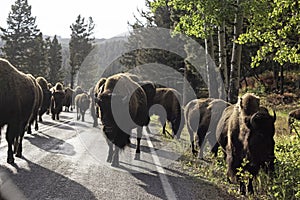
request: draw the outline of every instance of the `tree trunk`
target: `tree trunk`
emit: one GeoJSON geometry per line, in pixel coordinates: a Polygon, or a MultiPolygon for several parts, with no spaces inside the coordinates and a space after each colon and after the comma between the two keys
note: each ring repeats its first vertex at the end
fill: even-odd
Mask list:
{"type": "MultiPolygon", "coordinates": [[[[228,93],[228,89],[229,85],[228,76],[227,59],[226,50],[226,44],[225,27],[225,21],[223,21],[221,25],[221,26],[218,27],[218,34],[219,52],[219,69],[221,72],[223,76],[224,85],[226,94],[228,93]]],[[[227,95],[223,95],[221,96],[225,96],[227,95]]]]}
{"type": "Polygon", "coordinates": [[[280,65],[280,95],[283,95],[284,93],[284,68],[283,70],[284,66],[282,65],[280,65]]]}
{"type": "Polygon", "coordinates": [[[241,59],[242,45],[236,43],[236,41],[241,33],[242,33],[243,23],[243,10],[241,6],[241,4],[242,0],[237,0],[237,6],[235,15],[234,28],[234,32],[233,41],[234,39],[233,45],[231,62],[230,69],[230,85],[229,90],[228,99],[230,103],[236,103],[238,99],[239,90],[240,70],[240,63],[241,59]]]}

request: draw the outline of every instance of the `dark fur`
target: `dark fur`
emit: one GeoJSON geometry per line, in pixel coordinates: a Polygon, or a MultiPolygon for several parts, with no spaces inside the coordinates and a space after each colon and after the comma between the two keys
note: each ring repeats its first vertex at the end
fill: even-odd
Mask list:
{"type": "Polygon", "coordinates": [[[159,116],[159,119],[163,127],[163,134],[166,134],[165,126],[167,121],[171,123],[173,135],[179,138],[184,125],[184,114],[183,110],[181,106],[181,97],[180,93],[176,90],[172,88],[158,88],[157,87],[155,96],[153,102],[154,105],[157,104],[161,105],[164,109],[166,113],[166,116],[165,113],[160,109],[151,109],[151,113],[149,114],[155,114],[159,116]]]}
{"type": "Polygon", "coordinates": [[[290,110],[288,117],[288,125],[290,132],[291,134],[292,132],[292,126],[294,122],[295,118],[296,120],[300,120],[300,109],[296,109],[291,111],[290,110]]]}
{"type": "Polygon", "coordinates": [[[54,87],[55,89],[53,93],[51,98],[50,109],[52,115],[52,119],[55,120],[55,119],[59,120],[59,115],[62,111],[63,105],[63,101],[65,97],[65,94],[63,90],[63,85],[61,83],[57,83],[55,87],[54,87]]]}
{"type": "Polygon", "coordinates": [[[93,127],[97,127],[98,125],[98,115],[96,109],[97,109],[95,103],[95,95],[94,93],[95,87],[91,87],[89,90],[89,96],[91,99],[90,109],[90,113],[93,119],[93,127]]]}
{"type": "MultiPolygon", "coordinates": [[[[98,94],[103,92],[104,88],[104,83],[106,82],[106,78],[101,78],[96,84],[94,88],[94,97],[97,98],[98,94]]],[[[96,115],[99,119],[100,117],[100,110],[98,106],[96,105],[95,105],[96,107],[95,109],[96,115]]]]}
{"type": "MultiPolygon", "coordinates": [[[[197,133],[198,139],[198,145],[201,149],[198,154],[199,158],[203,159],[203,151],[204,143],[207,138],[211,146],[215,146],[217,142],[216,133],[217,124],[225,108],[231,104],[219,99],[206,98],[208,99],[196,99],[191,101],[186,105],[185,110],[185,119],[188,131],[190,136],[190,140],[193,154],[195,154],[198,152],[195,150],[194,139],[194,133],[197,133]],[[213,121],[210,120],[213,119],[213,121]]],[[[216,154],[217,152],[217,147],[211,150],[216,154]]]]}
{"type": "Polygon", "coordinates": [[[34,84],[35,88],[35,103],[33,113],[29,121],[29,125],[27,131],[28,134],[30,134],[32,133],[31,129],[31,125],[35,122],[35,129],[37,132],[38,128],[38,115],[43,102],[43,94],[42,89],[36,80],[32,75],[28,74],[28,75],[32,80],[34,84]]]}
{"type": "Polygon", "coordinates": [[[72,98],[74,94],[74,90],[70,89],[72,88],[67,87],[67,89],[66,87],[64,91],[65,93],[65,97],[63,103],[64,108],[65,106],[65,111],[68,112],[69,112],[70,108],[72,111],[72,98]],[[70,107],[71,105],[71,109],[70,107]]]}
{"type": "MultiPolygon", "coordinates": [[[[268,163],[266,169],[270,170],[274,170],[274,141],[273,137],[275,132],[274,123],[276,119],[275,111],[273,117],[268,113],[267,109],[263,107],[259,107],[259,99],[256,97],[248,94],[241,98],[237,104],[227,107],[224,111],[217,127],[217,136],[219,136],[219,142],[226,154],[227,174],[230,179],[239,181],[240,185],[240,190],[242,194],[246,194],[246,188],[244,183],[240,181],[240,176],[237,175],[237,168],[242,167],[243,159],[245,159],[249,161],[243,169],[244,171],[248,171],[255,177],[258,173],[259,169],[266,166],[265,162],[268,163]]],[[[252,177],[248,183],[248,192],[253,193],[252,177]]]]}
{"type": "Polygon", "coordinates": [[[81,119],[80,118],[81,116],[83,122],[84,120],[84,116],[86,111],[90,106],[90,99],[88,95],[84,93],[82,93],[80,94],[75,97],[75,102],[77,113],[77,120],[81,119]]]}
{"type": "MultiPolygon", "coordinates": [[[[35,102],[35,87],[33,82],[30,77],[19,71],[14,67],[6,60],[0,58],[0,131],[3,126],[7,124],[6,139],[8,144],[7,159],[7,163],[14,163],[14,160],[12,146],[15,140],[19,140],[20,136],[24,135],[25,129],[32,114],[35,102]]],[[[18,151],[22,150],[15,146],[16,156],[22,156],[18,151]]],[[[14,144],[20,144],[19,142],[14,144]]]]}
{"type": "Polygon", "coordinates": [[[129,77],[125,74],[117,74],[108,78],[105,82],[104,87],[102,92],[97,95],[96,102],[100,109],[101,119],[103,126],[103,130],[108,140],[109,148],[109,152],[107,160],[109,162],[116,166],[119,164],[119,148],[123,149],[125,146],[130,144],[130,134],[132,129],[137,127],[137,150],[136,148],[137,157],[140,152],[140,142],[142,135],[142,127],[148,125],[150,119],[147,112],[147,97],[143,89],[135,82],[129,77]],[[112,114],[115,109],[118,112],[114,115],[112,114]],[[115,150],[113,150],[113,143],[115,146],[115,150]],[[115,87],[117,83],[119,87],[115,87]]]}
{"type": "Polygon", "coordinates": [[[48,111],[50,107],[51,99],[51,93],[48,87],[48,83],[49,84],[46,79],[42,77],[37,77],[39,78],[36,78],[37,83],[39,84],[42,90],[43,95],[43,99],[41,107],[39,111],[39,121],[42,122],[42,115],[48,111]]]}

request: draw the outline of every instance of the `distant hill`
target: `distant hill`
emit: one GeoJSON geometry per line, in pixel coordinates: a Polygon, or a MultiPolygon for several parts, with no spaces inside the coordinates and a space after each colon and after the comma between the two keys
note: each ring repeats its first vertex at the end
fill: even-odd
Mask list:
{"type": "MultiPolygon", "coordinates": [[[[118,62],[123,53],[126,52],[125,44],[127,41],[127,36],[120,36],[107,39],[95,39],[95,47],[92,51],[87,57],[80,68],[78,75],[76,78],[75,84],[81,85],[83,88],[87,89],[92,86],[98,81],[101,76],[107,76],[115,72],[118,72],[122,70],[122,65],[118,62]]],[[[69,85],[70,81],[70,70],[69,59],[70,55],[69,50],[69,44],[70,38],[62,38],[58,36],[58,40],[62,47],[62,68],[65,75],[64,85],[69,85]]],[[[3,46],[3,41],[0,40],[0,47],[3,46]]],[[[54,38],[50,36],[52,40],[54,38]]],[[[49,36],[44,36],[45,38],[49,36]]]]}

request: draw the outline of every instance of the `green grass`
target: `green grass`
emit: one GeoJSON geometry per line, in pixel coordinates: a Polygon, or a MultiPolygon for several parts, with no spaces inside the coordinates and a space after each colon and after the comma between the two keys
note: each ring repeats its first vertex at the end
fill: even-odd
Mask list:
{"type": "MultiPolygon", "coordinates": [[[[277,119],[275,125],[276,132],[275,133],[275,154],[276,158],[275,165],[275,175],[272,179],[262,171],[259,174],[254,180],[253,184],[255,192],[255,195],[243,197],[238,192],[239,187],[238,184],[229,184],[226,175],[226,165],[223,156],[223,154],[220,149],[217,158],[210,154],[206,154],[205,161],[199,161],[196,157],[192,155],[189,140],[189,135],[185,126],[183,130],[180,142],[175,142],[172,139],[163,137],[165,141],[172,142],[176,151],[182,155],[179,160],[182,164],[182,166],[190,175],[196,179],[206,180],[216,185],[221,190],[226,191],[230,194],[235,196],[239,199],[278,199],[283,200],[300,199],[300,138],[294,133],[289,135],[288,123],[287,121],[288,113],[292,108],[286,106],[276,107],[277,119]]],[[[295,124],[299,133],[300,133],[300,122],[295,124]]],[[[262,104],[270,109],[271,105],[262,104]]],[[[171,131],[170,127],[167,124],[167,130],[171,131]]],[[[152,120],[157,121],[157,118],[152,118],[152,120]]],[[[243,176],[248,176],[248,173],[243,176]]]]}

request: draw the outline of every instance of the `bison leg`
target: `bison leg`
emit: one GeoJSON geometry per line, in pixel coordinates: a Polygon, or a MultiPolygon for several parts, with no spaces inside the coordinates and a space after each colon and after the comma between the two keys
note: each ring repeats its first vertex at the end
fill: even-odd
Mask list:
{"type": "Polygon", "coordinates": [[[106,162],[111,163],[112,162],[113,152],[113,145],[111,141],[107,140],[107,141],[109,148],[108,154],[106,162]]]}
{"type": "Polygon", "coordinates": [[[140,143],[142,136],[142,127],[138,127],[137,130],[137,144],[136,151],[135,160],[140,160],[140,143]]]}
{"type": "Polygon", "coordinates": [[[250,194],[254,194],[253,184],[252,183],[253,179],[251,178],[249,179],[248,188],[248,193],[250,194]]]}
{"type": "Polygon", "coordinates": [[[27,134],[32,134],[31,125],[29,123],[27,130],[27,134]]]}
{"type": "Polygon", "coordinates": [[[192,153],[195,157],[196,156],[198,152],[197,151],[195,148],[194,140],[195,138],[194,137],[194,133],[192,129],[188,126],[187,127],[189,133],[191,146],[192,150],[192,153]]]}
{"type": "Polygon", "coordinates": [[[94,119],[93,127],[97,127],[98,125],[98,120],[95,116],[94,119]]]}
{"type": "Polygon", "coordinates": [[[38,126],[38,122],[36,118],[35,123],[35,130],[38,131],[39,127],[38,126]]]}
{"type": "Polygon", "coordinates": [[[206,131],[203,131],[203,128],[201,127],[200,126],[197,132],[198,136],[198,143],[200,150],[199,149],[198,157],[199,159],[203,159],[203,155],[204,151],[205,141],[204,143],[206,131]]]}
{"type": "Polygon", "coordinates": [[[82,118],[82,122],[84,122],[84,118],[85,112],[81,112],[82,118]]]}
{"type": "Polygon", "coordinates": [[[113,158],[111,166],[116,167],[120,166],[119,165],[119,147],[115,146],[115,149],[113,154],[113,158]]]}
{"type": "Polygon", "coordinates": [[[42,122],[43,122],[42,117],[42,115],[39,115],[39,121],[42,122]]]}
{"type": "Polygon", "coordinates": [[[80,112],[79,114],[80,110],[79,112],[80,108],[77,108],[77,120],[81,119],[80,118],[80,112]]]}
{"type": "Polygon", "coordinates": [[[59,120],[59,113],[56,114],[56,119],[59,120]]]}
{"type": "Polygon", "coordinates": [[[245,182],[240,181],[240,192],[242,195],[246,195],[246,187],[244,183],[245,182]]]}
{"type": "Polygon", "coordinates": [[[12,125],[8,125],[6,135],[6,139],[8,144],[7,159],[7,163],[12,164],[14,163],[13,151],[12,146],[15,138],[19,135],[19,131],[17,126],[16,125],[10,126],[12,125]]]}

